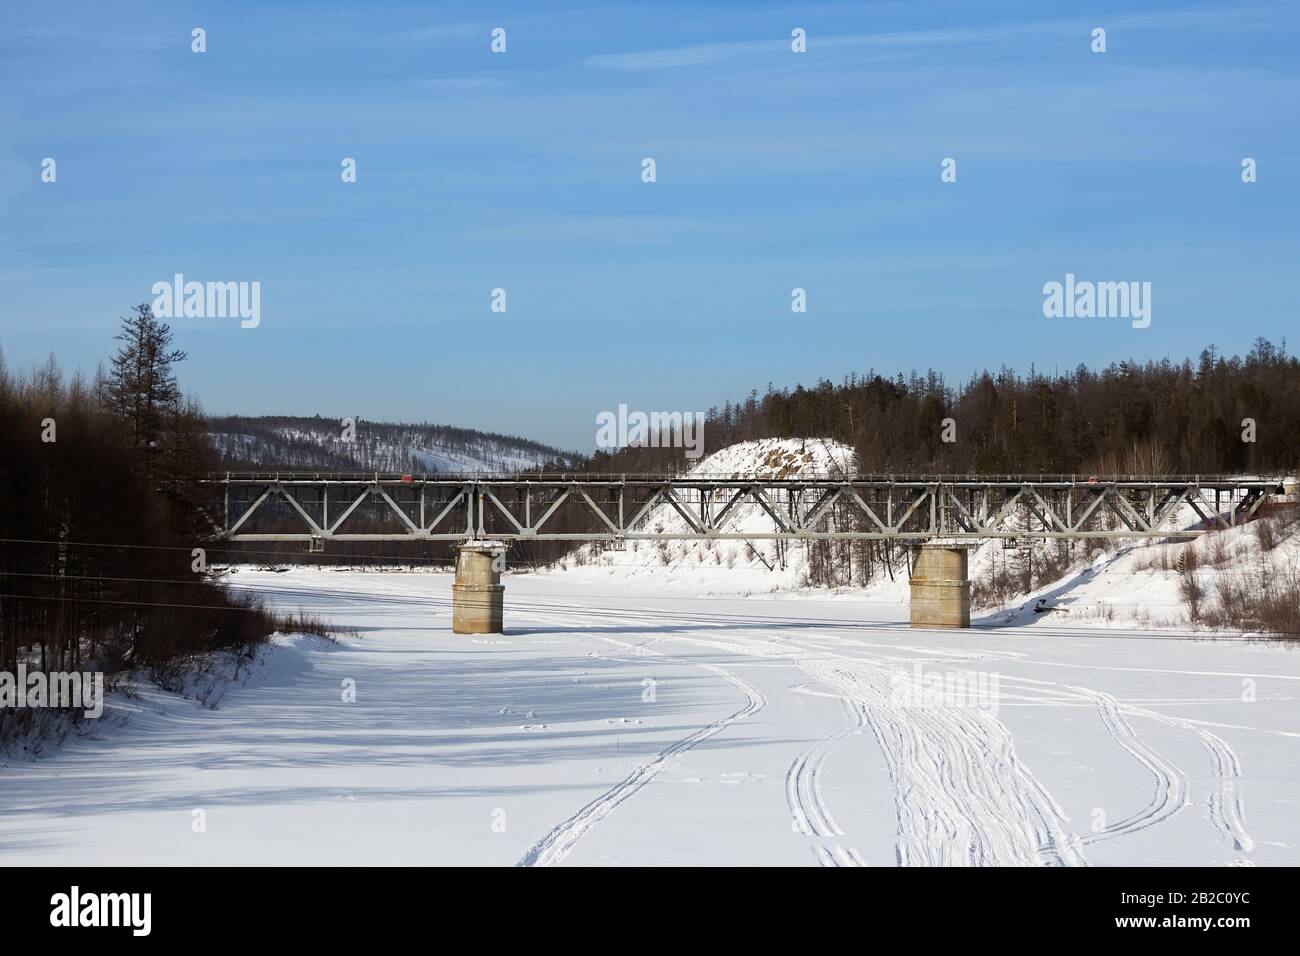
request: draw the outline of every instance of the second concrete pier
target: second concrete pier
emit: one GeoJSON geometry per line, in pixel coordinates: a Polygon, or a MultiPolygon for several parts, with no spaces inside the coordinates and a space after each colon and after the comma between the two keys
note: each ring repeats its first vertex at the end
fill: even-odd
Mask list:
{"type": "Polygon", "coordinates": [[[965,545],[928,543],[919,546],[910,584],[910,624],[915,628],[940,627],[966,628],[970,626],[970,582],[968,578],[968,550],[965,545]]]}

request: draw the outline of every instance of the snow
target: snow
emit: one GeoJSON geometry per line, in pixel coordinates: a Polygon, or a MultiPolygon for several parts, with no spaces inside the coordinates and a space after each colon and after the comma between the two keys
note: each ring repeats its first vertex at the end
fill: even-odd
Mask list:
{"type": "MultiPolygon", "coordinates": [[[[1278,545],[1268,550],[1261,545],[1255,522],[1192,539],[1132,540],[1110,545],[1076,561],[1064,577],[1015,599],[1009,606],[990,613],[990,620],[1006,624],[1031,622],[1040,599],[1051,609],[1051,616],[1111,627],[1187,630],[1193,626],[1181,588],[1187,575],[1195,579],[1205,595],[1203,606],[1208,611],[1220,606],[1220,585],[1234,583],[1256,591],[1265,582],[1285,580],[1300,573],[1300,525],[1278,531],[1278,545]],[[1181,554],[1193,559],[1182,573],[1176,568],[1181,554]]],[[[1007,560],[999,541],[983,543],[970,557],[970,578],[987,575],[996,562],[1007,560]]],[[[1188,528],[1198,523],[1187,516],[1173,525],[1188,528]]],[[[1034,544],[1041,554],[1043,542],[1034,544]]]]}
{"type": "Polygon", "coordinates": [[[0,858],[7,864],[656,864],[893,865],[897,864],[1300,865],[1300,702],[1300,656],[1278,642],[1080,624],[1060,614],[982,620],[966,631],[909,631],[904,593],[885,587],[849,594],[782,592],[764,597],[704,597],[699,582],[612,577],[602,568],[506,576],[506,634],[463,637],[450,632],[450,574],[358,572],[303,568],[280,574],[243,569],[236,579],[286,609],[319,613],[348,628],[335,643],[301,636],[281,637],[210,706],[153,687],[109,698],[115,718],[39,759],[10,758],[0,772],[0,858]],[[985,700],[900,695],[899,689],[967,675],[996,690],[985,700]],[[205,811],[206,830],[194,831],[196,809],[205,811]],[[348,680],[355,681],[356,702],[343,701],[348,680]]]}
{"type": "MultiPolygon", "coordinates": [[[[626,542],[621,551],[591,544],[563,562],[565,566],[602,567],[608,579],[691,583],[712,582],[714,587],[728,592],[759,593],[800,588],[807,582],[807,547],[801,542],[734,540],[712,541],[671,540],[626,542]]],[[[765,439],[731,445],[702,459],[688,474],[695,477],[738,478],[840,478],[852,473],[852,449],[829,440],[765,439]]],[[[772,532],[772,519],[758,503],[749,498],[732,508],[725,530],[735,534],[772,532]]],[[[645,520],[645,529],[661,533],[690,533],[691,527],[669,503],[659,503],[645,520]]],[[[718,492],[713,506],[718,510],[726,505],[731,492],[718,492]]],[[[775,506],[784,507],[786,500],[782,491],[771,491],[775,506]]]]}

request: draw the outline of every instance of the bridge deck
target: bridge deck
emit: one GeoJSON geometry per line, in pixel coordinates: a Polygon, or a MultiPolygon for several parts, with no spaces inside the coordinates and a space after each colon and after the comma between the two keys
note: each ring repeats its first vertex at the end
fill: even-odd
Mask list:
{"type": "Polygon", "coordinates": [[[963,486],[1014,486],[1029,485],[1060,486],[1109,484],[1130,487],[1167,487],[1189,485],[1226,488],[1257,487],[1280,488],[1284,479],[1276,477],[1211,474],[1150,476],[1138,475],[1067,475],[1063,474],[999,475],[903,473],[858,474],[850,475],[800,472],[797,476],[783,477],[770,474],[716,473],[665,474],[645,473],[494,473],[486,472],[413,475],[391,472],[225,472],[208,475],[206,484],[263,485],[276,483],[292,485],[354,484],[409,485],[461,485],[466,483],[551,485],[584,484],[671,484],[683,486],[726,486],[741,483],[784,487],[830,483],[918,485],[947,484],[963,486]]]}

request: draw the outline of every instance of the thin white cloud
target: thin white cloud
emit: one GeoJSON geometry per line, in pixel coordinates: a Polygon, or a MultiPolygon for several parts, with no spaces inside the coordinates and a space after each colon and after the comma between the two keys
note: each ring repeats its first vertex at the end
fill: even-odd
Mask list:
{"type": "Polygon", "coordinates": [[[741,41],[692,45],[651,51],[597,55],[588,58],[585,63],[592,66],[625,70],[656,69],[709,64],[741,55],[761,52],[775,53],[788,48],[786,41],[779,40],[741,41]]]}
{"type": "MultiPolygon", "coordinates": [[[[812,31],[807,38],[809,52],[819,49],[897,49],[935,47],[1039,37],[1067,37],[1074,33],[1085,33],[1099,23],[1093,20],[1061,19],[946,29],[929,29],[883,33],[821,36],[812,31]]],[[[769,39],[706,43],[647,51],[594,55],[585,61],[585,65],[622,70],[647,70],[706,65],[748,56],[787,53],[791,47],[788,35],[769,39]]],[[[1242,8],[1234,7],[1144,12],[1104,17],[1106,28],[1115,30],[1214,23],[1221,28],[1266,29],[1269,7],[1242,8]]]]}

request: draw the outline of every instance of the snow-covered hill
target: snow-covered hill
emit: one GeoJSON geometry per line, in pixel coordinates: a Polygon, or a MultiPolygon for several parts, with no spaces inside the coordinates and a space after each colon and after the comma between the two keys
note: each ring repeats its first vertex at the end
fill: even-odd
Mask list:
{"type": "MultiPolygon", "coordinates": [[[[1049,621],[1054,625],[1073,624],[1136,628],[1196,628],[1235,632],[1268,632],[1290,617],[1300,621],[1300,514],[1284,505],[1273,516],[1193,539],[1121,542],[1080,557],[1051,575],[1051,579],[990,607],[986,619],[1003,625],[1049,621]]],[[[997,542],[990,542],[972,554],[970,574],[976,583],[992,581],[1007,564],[1020,565],[1030,556],[1004,553],[997,542]]]]}
{"type": "Polygon", "coordinates": [[[265,469],[399,472],[413,474],[493,472],[515,472],[556,462],[572,462],[576,455],[523,438],[442,425],[357,422],[354,435],[347,434],[340,420],[317,417],[264,416],[215,418],[209,420],[209,433],[225,467],[234,470],[265,469]]]}
{"type": "MultiPolygon", "coordinates": [[[[585,546],[561,563],[562,568],[586,567],[615,578],[696,581],[706,590],[730,593],[759,593],[798,588],[810,584],[811,549],[806,542],[734,539],[713,541],[629,541],[621,551],[596,544],[585,546]]],[[[830,440],[764,439],[732,445],[704,458],[690,471],[691,475],[717,477],[842,477],[853,473],[852,449],[830,440]]],[[[772,531],[772,520],[758,504],[749,499],[733,508],[726,532],[740,534],[772,531]]],[[[659,532],[684,533],[691,529],[671,505],[661,504],[650,514],[645,527],[659,532]]],[[[778,493],[774,503],[784,507],[785,499],[778,493]]],[[[720,496],[715,505],[724,506],[726,498],[720,496]]]]}

